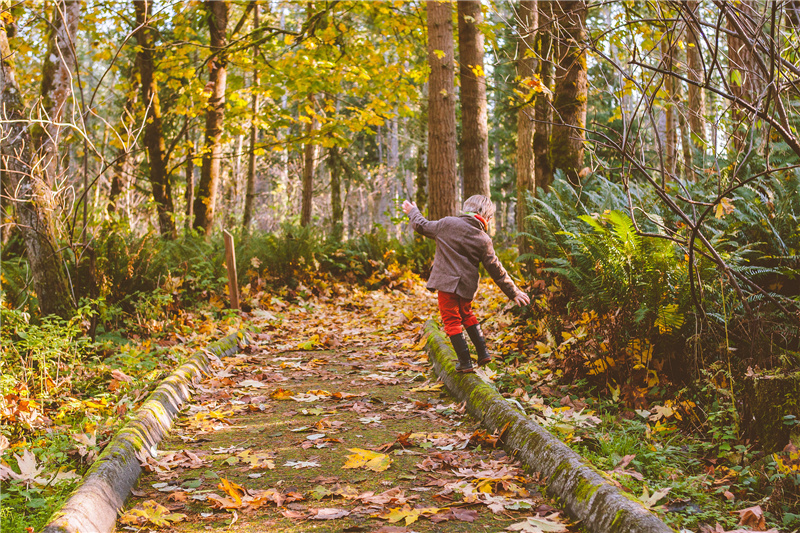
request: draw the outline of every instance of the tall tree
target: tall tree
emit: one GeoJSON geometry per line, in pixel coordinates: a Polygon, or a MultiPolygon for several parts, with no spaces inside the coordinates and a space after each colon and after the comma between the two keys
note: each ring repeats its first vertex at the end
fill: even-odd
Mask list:
{"type": "Polygon", "coordinates": [[[206,110],[205,138],[200,179],[194,205],[195,218],[194,227],[209,236],[213,228],[216,204],[217,190],[219,186],[223,145],[221,141],[224,128],[224,116],[227,82],[227,63],[226,50],[229,6],[227,0],[206,0],[205,5],[208,16],[211,50],[209,83],[211,90],[206,110]]]}
{"type": "Polygon", "coordinates": [[[59,1],[54,4],[54,22],[49,32],[47,51],[43,66],[41,90],[41,108],[43,124],[32,127],[31,133],[38,160],[43,169],[44,180],[49,187],[54,188],[58,177],[59,157],[58,149],[62,118],[68,104],[68,98],[72,90],[72,81],[76,63],[74,44],[80,18],[80,2],[76,0],[59,1]]]}
{"type": "Polygon", "coordinates": [[[345,166],[339,146],[335,145],[328,149],[328,167],[330,171],[331,195],[331,223],[332,237],[336,242],[342,239],[344,227],[344,212],[341,195],[342,174],[345,166]]]}
{"type": "Polygon", "coordinates": [[[139,47],[136,58],[141,81],[140,86],[142,103],[145,107],[146,120],[144,135],[144,142],[149,158],[149,177],[158,217],[160,234],[165,237],[175,237],[174,207],[170,182],[167,169],[167,157],[162,127],[162,115],[155,72],[154,47],[154,30],[150,24],[152,4],[151,0],[134,0],[137,29],[136,36],[139,47]]]}
{"type": "MultiPolygon", "coordinates": [[[[258,106],[259,101],[257,88],[259,83],[258,72],[258,68],[254,66],[252,74],[251,97],[251,107],[250,144],[248,152],[248,160],[247,179],[242,226],[246,232],[249,228],[252,218],[253,207],[255,196],[256,160],[256,146],[258,134],[257,124],[258,106]]],[[[256,0],[253,7],[253,24],[255,30],[259,25],[259,6],[256,0]]],[[[253,46],[253,59],[255,65],[259,49],[257,44],[253,46]]]]}
{"type": "Polygon", "coordinates": [[[579,184],[579,176],[583,166],[585,131],[587,107],[587,73],[586,54],[583,48],[586,38],[585,24],[588,6],[586,0],[560,0],[553,3],[553,16],[556,21],[558,41],[558,61],[555,78],[554,121],[551,140],[551,154],[554,168],[561,169],[572,184],[579,184]]]}
{"type": "MultiPolygon", "coordinates": [[[[527,100],[519,108],[517,120],[516,181],[516,226],[518,232],[523,232],[525,228],[525,220],[528,214],[527,195],[535,192],[534,156],[533,145],[534,132],[536,127],[535,121],[535,106],[533,102],[533,94],[532,90],[527,100]]],[[[535,43],[536,30],[538,23],[538,0],[522,0],[519,4],[517,19],[519,27],[519,33],[517,71],[522,86],[532,86],[536,74],[535,43]]],[[[529,252],[529,247],[526,239],[522,235],[518,239],[518,246],[521,254],[529,252]]]]}
{"type": "Polygon", "coordinates": [[[428,202],[428,154],[427,150],[428,132],[428,98],[427,89],[428,85],[426,82],[420,92],[420,109],[417,121],[417,136],[418,142],[417,149],[415,175],[416,187],[416,203],[421,212],[425,212],[428,202]]]}
{"type": "Polygon", "coordinates": [[[442,2],[427,2],[428,58],[430,66],[428,120],[428,137],[429,217],[432,221],[458,213],[457,199],[458,189],[456,167],[456,130],[454,72],[454,49],[452,19],[452,3],[448,1],[442,2]]]}
{"type": "MultiPolygon", "coordinates": [[[[48,143],[59,137],[49,132],[50,123],[38,134],[43,142],[35,144],[18,83],[13,54],[8,43],[5,18],[0,17],[0,111],[0,151],[3,171],[16,195],[16,221],[25,243],[34,286],[42,315],[55,314],[64,318],[70,317],[75,307],[62,260],[56,232],[56,203],[52,188],[48,186],[45,178],[49,161],[57,158],[57,145],[48,143]]],[[[80,3],[61,1],[56,3],[50,40],[73,42],[80,13],[80,3]]],[[[41,96],[48,109],[63,110],[71,93],[70,76],[68,71],[66,78],[58,77],[42,87],[48,93],[41,96]]],[[[65,61],[59,56],[49,56],[44,65],[46,71],[55,61],[65,61]]],[[[60,49],[59,44],[51,42],[48,49],[60,49]]]]}
{"type": "Polygon", "coordinates": [[[547,192],[553,179],[553,173],[549,149],[553,115],[552,108],[552,94],[551,89],[553,74],[553,67],[552,60],[553,56],[552,35],[552,2],[548,0],[537,1],[538,7],[538,28],[536,34],[536,50],[538,54],[538,67],[539,79],[543,90],[536,95],[535,114],[536,125],[533,140],[535,162],[534,166],[535,178],[535,187],[547,192]]]}
{"type": "Polygon", "coordinates": [[[745,112],[745,104],[758,106],[756,101],[761,83],[761,77],[755,54],[755,46],[749,41],[757,39],[757,34],[761,32],[761,28],[754,22],[759,19],[757,11],[757,3],[753,0],[743,0],[726,6],[725,12],[728,29],[727,35],[728,55],[728,66],[731,92],[735,99],[732,108],[732,128],[733,150],[738,153],[743,149],[745,144],[744,133],[750,126],[748,116],[752,118],[752,113],[745,112]]]}
{"type": "MultiPolygon", "coordinates": [[[[678,82],[672,74],[665,74],[663,82],[666,95],[666,103],[664,111],[664,138],[662,139],[663,147],[665,170],[668,176],[674,176],[676,165],[677,143],[677,135],[675,115],[675,86],[678,82]]],[[[674,66],[675,44],[672,38],[672,31],[667,31],[662,38],[661,44],[662,60],[664,70],[671,73],[674,66]]]]}
{"type": "Polygon", "coordinates": [[[689,81],[687,85],[688,103],[688,120],[691,133],[692,143],[697,149],[702,150],[706,141],[704,120],[705,112],[705,94],[701,86],[704,78],[704,71],[699,38],[701,34],[699,4],[699,0],[687,0],[685,5],[687,22],[686,39],[687,69],[687,77],[689,81]]]}
{"type": "Polygon", "coordinates": [[[458,19],[459,69],[461,92],[461,117],[462,123],[461,156],[465,199],[478,193],[490,198],[489,164],[488,157],[488,123],[487,116],[486,83],[484,68],[484,36],[479,26],[483,21],[483,17],[480,0],[463,0],[457,2],[458,19]]]}
{"type": "Polygon", "coordinates": [[[316,168],[317,152],[317,145],[313,140],[314,133],[318,125],[315,112],[316,98],[314,94],[308,94],[309,108],[314,112],[314,116],[310,117],[306,125],[306,141],[304,145],[304,150],[302,180],[302,199],[300,224],[305,227],[311,223],[313,201],[313,180],[316,168]]]}

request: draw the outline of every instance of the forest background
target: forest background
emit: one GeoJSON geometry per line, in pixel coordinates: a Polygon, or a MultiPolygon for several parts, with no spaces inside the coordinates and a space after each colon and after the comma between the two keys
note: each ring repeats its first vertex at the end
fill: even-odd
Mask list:
{"type": "MultiPolygon", "coordinates": [[[[99,414],[80,410],[121,371],[145,382],[154,379],[164,347],[131,344],[187,327],[193,312],[221,322],[228,320],[222,229],[234,234],[244,309],[250,311],[280,299],[292,302],[327,293],[336,282],[391,288],[429,268],[433,248],[409,234],[398,204],[411,197],[432,220],[458,213],[460,201],[473,194],[489,195],[498,206],[493,235],[536,299],[517,319],[519,337],[507,338],[508,393],[531,394],[544,372],[630,417],[617,429],[667,439],[693,433],[699,440],[692,469],[726,468],[735,481],[711,487],[730,502],[763,502],[770,519],[796,529],[800,456],[792,443],[800,411],[799,343],[800,143],[797,134],[800,4],[794,0],[726,2],[541,1],[503,2],[132,2],[60,0],[56,2],[3,2],[0,37],[2,57],[2,334],[3,450],[33,449],[57,463],[74,444],[67,433],[44,447],[32,437],[59,420],[79,429],[99,414]]],[[[4,482],[3,501],[22,501],[33,514],[67,489],[12,483],[4,482]]],[[[598,442],[583,451],[613,457],[598,442]]]]}

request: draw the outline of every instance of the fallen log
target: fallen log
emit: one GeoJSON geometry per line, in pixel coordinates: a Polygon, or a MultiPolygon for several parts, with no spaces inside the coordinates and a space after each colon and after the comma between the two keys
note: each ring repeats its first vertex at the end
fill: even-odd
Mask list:
{"type": "Polygon", "coordinates": [[[572,519],[579,521],[586,530],[595,533],[669,533],[674,532],[653,513],[620,491],[606,480],[601,472],[555,437],[504,399],[497,390],[474,374],[458,373],[455,369],[455,354],[450,344],[433,321],[429,320],[423,328],[428,337],[426,349],[436,373],[452,396],[466,404],[467,411],[491,432],[506,428],[503,439],[504,449],[522,462],[530,471],[540,473],[547,481],[547,494],[558,502],[572,519]]]}
{"type": "Polygon", "coordinates": [[[122,508],[141,471],[140,463],[136,456],[138,451],[154,449],[171,427],[172,422],[184,403],[190,397],[192,384],[208,371],[210,363],[208,353],[220,357],[236,353],[243,335],[237,332],[210,345],[206,351],[198,351],[185,363],[164,379],[138,410],[133,417],[114,437],[90,468],[78,486],[60,510],[55,512],[42,533],[104,533],[112,531],[116,523],[118,513],[122,508]]]}

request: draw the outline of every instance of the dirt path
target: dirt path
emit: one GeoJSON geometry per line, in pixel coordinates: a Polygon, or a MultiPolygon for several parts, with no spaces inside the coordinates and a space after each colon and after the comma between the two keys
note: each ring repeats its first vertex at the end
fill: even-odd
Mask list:
{"type": "MultiPolygon", "coordinates": [[[[488,435],[434,381],[419,339],[422,319],[435,313],[435,298],[416,286],[407,288],[410,293],[356,292],[298,306],[285,306],[279,301],[268,311],[255,312],[252,321],[254,345],[245,353],[221,360],[216,373],[199,386],[195,398],[176,423],[171,437],[162,443],[156,457],[147,459],[150,471],[143,474],[117,529],[139,531],[154,529],[177,531],[351,531],[355,532],[502,531],[510,526],[522,531],[566,531],[553,507],[540,496],[541,487],[501,450],[494,447],[496,436],[488,435]]],[[[480,309],[484,316],[493,310],[480,309]]]]}

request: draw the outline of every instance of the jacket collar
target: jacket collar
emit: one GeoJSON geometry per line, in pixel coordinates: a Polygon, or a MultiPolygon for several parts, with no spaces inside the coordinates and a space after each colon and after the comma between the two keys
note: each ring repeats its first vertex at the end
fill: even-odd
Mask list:
{"type": "Polygon", "coordinates": [[[470,212],[464,212],[462,216],[466,216],[474,219],[478,221],[481,227],[484,232],[488,232],[488,223],[483,217],[476,213],[470,212]]]}

